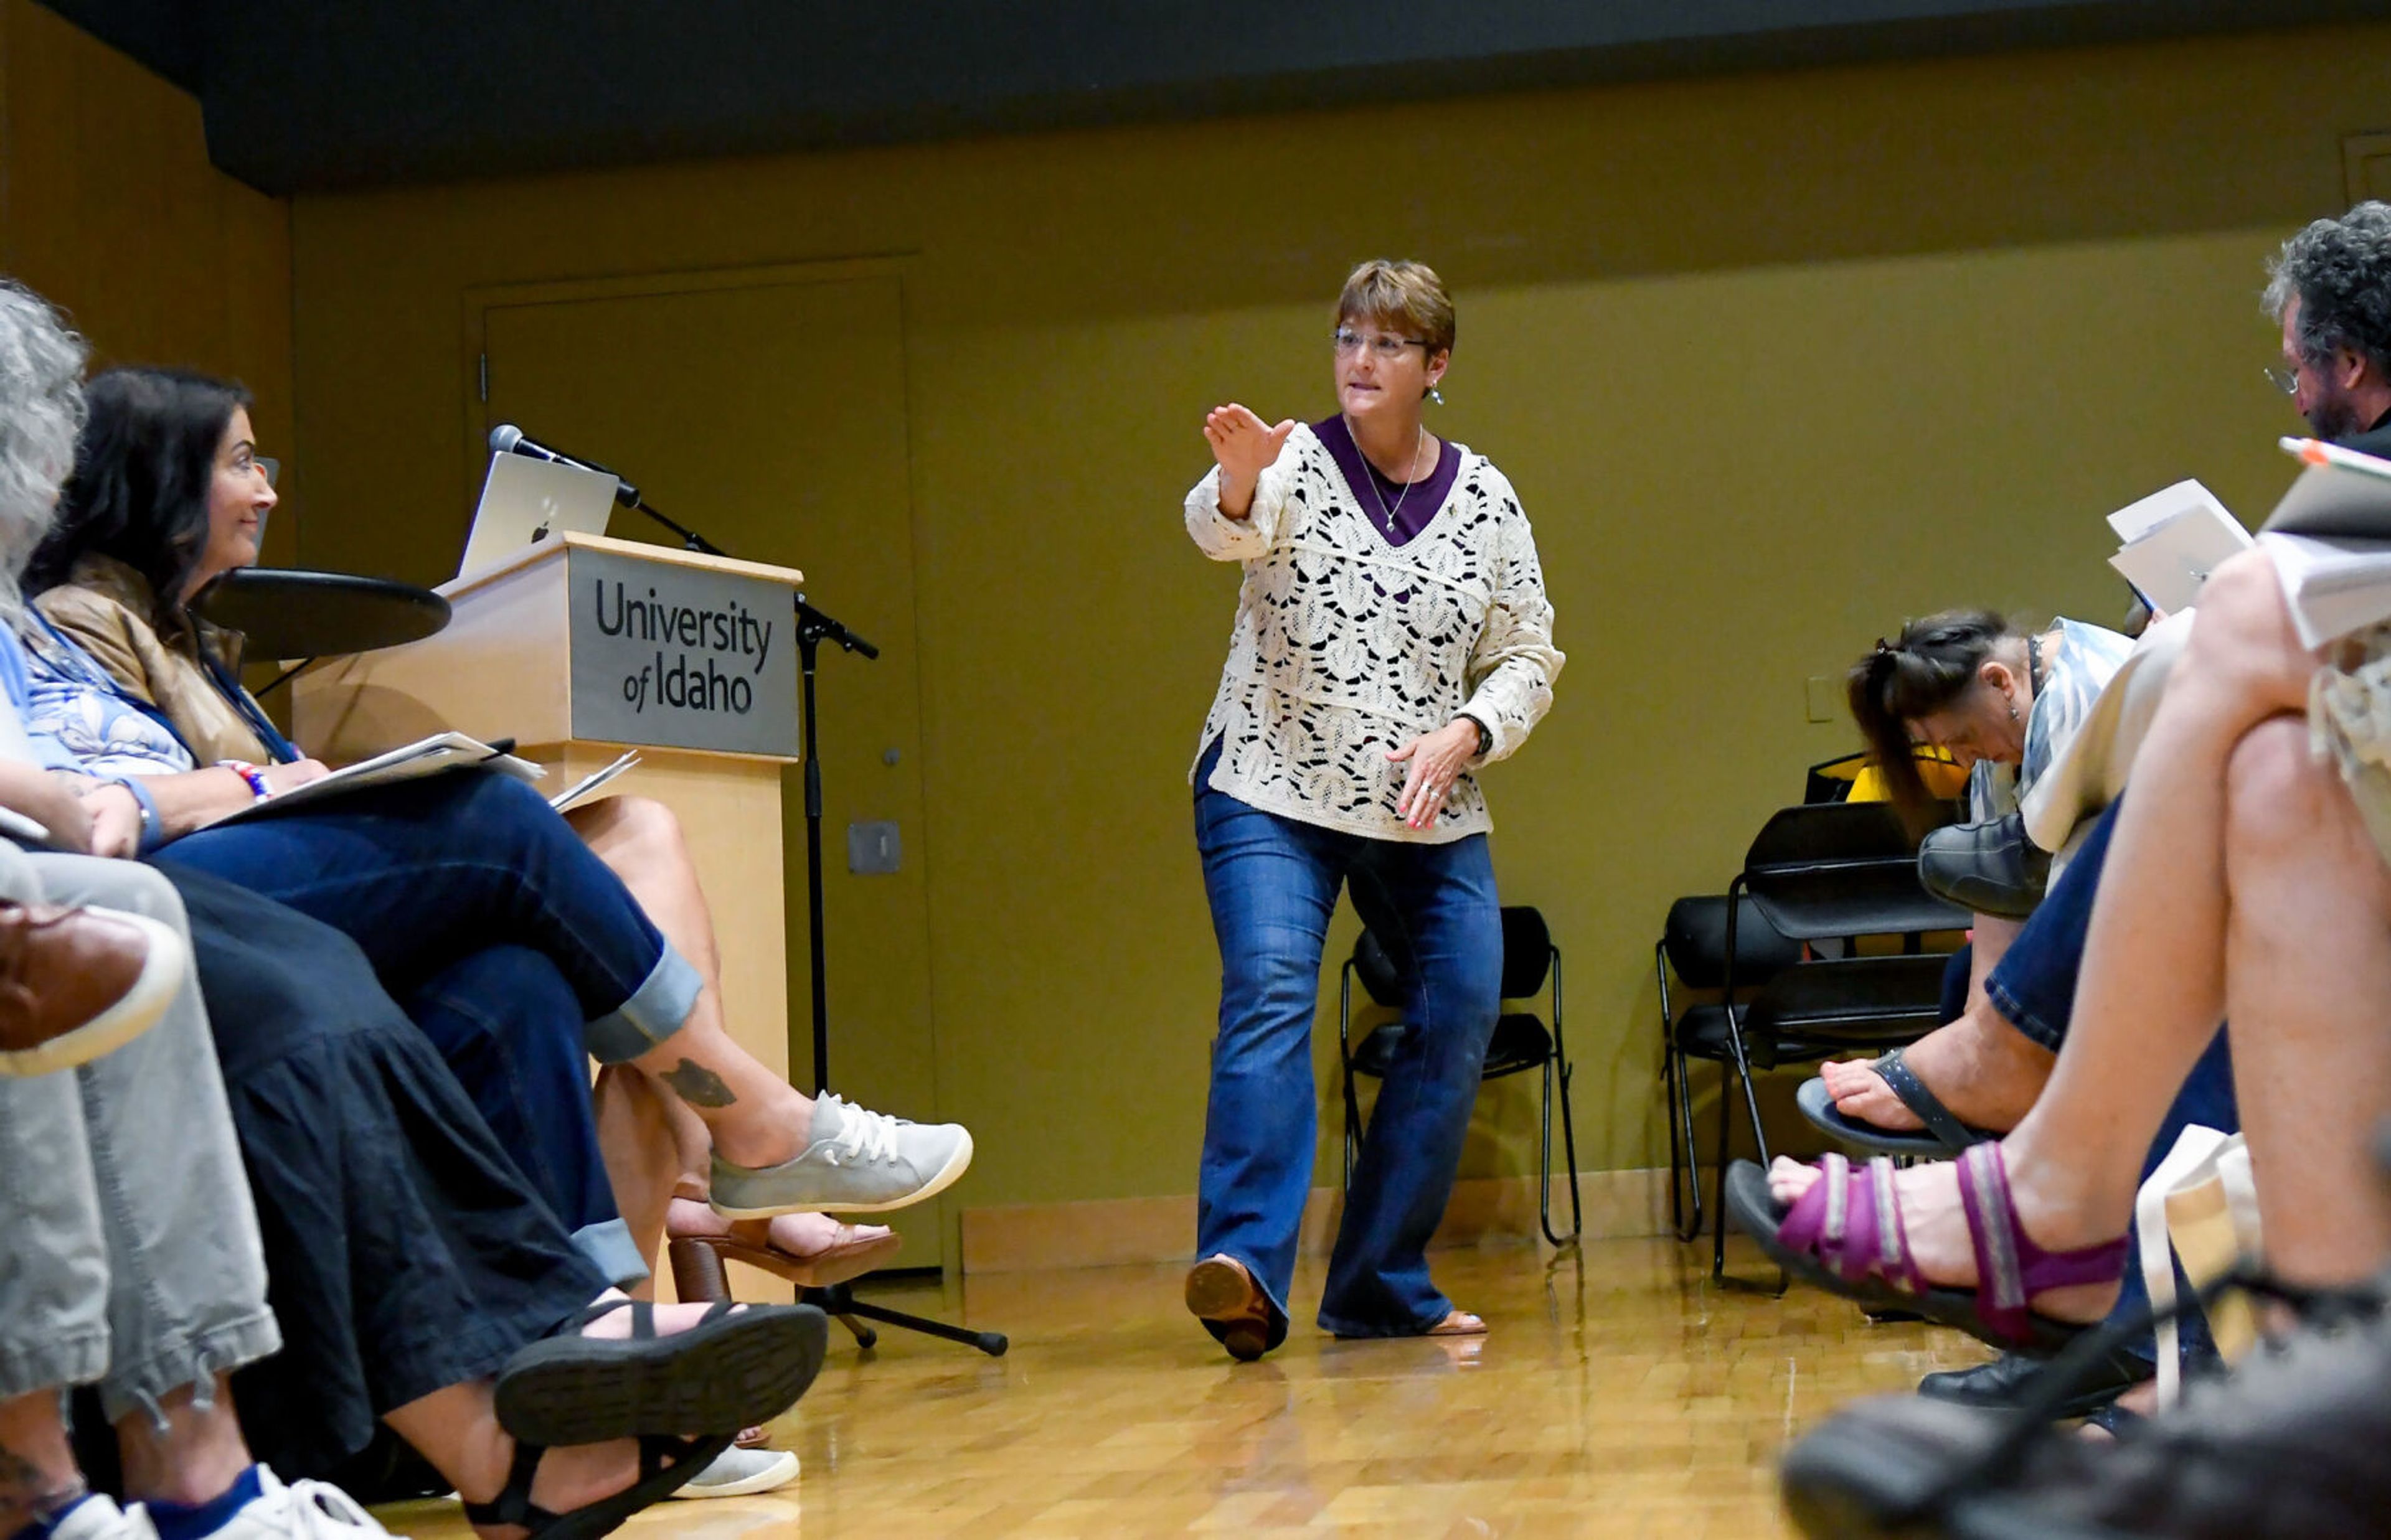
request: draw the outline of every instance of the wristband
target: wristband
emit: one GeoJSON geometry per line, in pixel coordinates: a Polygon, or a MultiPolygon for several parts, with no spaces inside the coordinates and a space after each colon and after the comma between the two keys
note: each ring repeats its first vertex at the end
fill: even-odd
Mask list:
{"type": "Polygon", "coordinates": [[[139,851],[146,854],[163,842],[162,826],[158,807],[153,795],[138,777],[123,775],[111,775],[99,777],[103,783],[123,787],[136,801],[140,819],[139,851]]]}
{"type": "Polygon", "coordinates": [[[261,770],[254,764],[236,760],[218,761],[220,767],[230,769],[238,775],[249,788],[255,802],[262,802],[271,799],[273,792],[261,770]]]}
{"type": "Polygon", "coordinates": [[[1468,721],[1476,730],[1477,738],[1476,757],[1481,758],[1489,752],[1493,745],[1493,738],[1490,728],[1483,721],[1470,713],[1459,713],[1461,719],[1468,721]]]}

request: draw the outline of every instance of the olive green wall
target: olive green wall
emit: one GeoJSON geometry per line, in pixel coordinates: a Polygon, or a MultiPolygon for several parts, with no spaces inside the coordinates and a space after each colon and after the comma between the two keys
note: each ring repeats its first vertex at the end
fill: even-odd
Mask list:
{"type": "MultiPolygon", "coordinates": [[[[1506,468],[1534,520],[1570,663],[1552,716],[1521,755],[1489,776],[1505,895],[1545,908],[1568,959],[1583,1166],[1648,1166],[1661,1157],[1649,943],[1673,895],[1724,886],[1748,833],[1851,733],[1804,721],[1803,679],[1830,673],[1907,614],[1968,601],[2113,621],[2124,606],[2100,515],[2171,480],[2197,474],[2255,521],[2288,476],[2271,440],[2297,423],[2259,378],[2275,344],[2255,305],[2266,252],[2298,223],[2346,205],[2341,137],[2391,120],[2391,30],[2368,29],[1641,87],[295,200],[297,411],[314,512],[301,535],[308,561],[436,581],[452,569],[463,516],[473,286],[888,256],[903,282],[927,828],[906,833],[929,879],[929,941],[878,961],[929,973],[940,1115],[968,1120],[981,1150],[964,1205],[1192,1191],[1217,969],[1191,845],[1184,774],[1228,633],[1235,574],[1203,561],[1179,530],[1179,498],[1205,465],[1200,414],[1232,396],[1275,417],[1327,410],[1330,305],[1349,263],[1379,253],[1430,260],[1457,293],[1461,340],[1436,424],[1506,468]]],[[[1525,1087],[1488,1097],[1473,1171],[1519,1171],[1532,1159],[1525,1087]]],[[[815,597],[834,610],[837,572],[813,571],[815,597]]],[[[806,337],[788,337],[789,368],[809,368],[806,337]]]]}
{"type": "MultiPolygon", "coordinates": [[[[240,378],[259,393],[258,425],[264,439],[287,446],[291,439],[290,205],[248,188],[209,166],[199,105],[191,96],[30,0],[0,0],[0,268],[63,308],[94,345],[96,364],[152,363],[181,365],[240,378]]],[[[289,562],[296,546],[287,527],[268,524],[268,561],[289,562]]]]}

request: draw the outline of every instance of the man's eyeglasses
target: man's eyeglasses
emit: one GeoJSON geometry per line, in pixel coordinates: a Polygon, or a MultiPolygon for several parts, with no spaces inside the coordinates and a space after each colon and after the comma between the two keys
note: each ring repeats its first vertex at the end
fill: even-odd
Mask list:
{"type": "Polygon", "coordinates": [[[1416,345],[1427,350],[1431,346],[1426,340],[1411,339],[1384,335],[1364,336],[1350,328],[1339,327],[1332,334],[1335,353],[1340,357],[1353,355],[1366,346],[1378,361],[1391,363],[1402,356],[1405,348],[1416,345]]]}
{"type": "Polygon", "coordinates": [[[2293,366],[2267,366],[2263,372],[2270,383],[2287,396],[2295,396],[2298,390],[2297,371],[2293,366]]]}
{"type": "Polygon", "coordinates": [[[262,472],[269,488],[275,487],[278,478],[279,461],[274,458],[257,456],[245,449],[237,454],[228,468],[237,475],[245,477],[254,472],[262,472]]]}

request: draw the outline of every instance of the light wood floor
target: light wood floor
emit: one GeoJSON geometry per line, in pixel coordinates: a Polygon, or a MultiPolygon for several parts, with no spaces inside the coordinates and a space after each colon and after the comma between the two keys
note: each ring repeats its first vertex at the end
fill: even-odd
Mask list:
{"type": "MultiPolygon", "coordinates": [[[[863,1355],[834,1326],[832,1359],[814,1389],[773,1431],[805,1463],[800,1483],[774,1496],[666,1503],[633,1521],[623,1534],[732,1540],[821,1540],[824,1536],[1064,1536],[1295,1531],[1428,1536],[1575,1534],[1661,1540],[1782,1535],[1772,1468],[1787,1439],[1845,1398],[1908,1387],[1926,1370],[1981,1362],[1984,1353],[1955,1333],[1915,1325],[1873,1326],[1842,1303],[1799,1290],[1780,1299],[1710,1284],[1707,1246],[1622,1239],[1550,1260],[1527,1248],[1437,1253],[1438,1279],[1459,1304],[1487,1315],[1493,1334],[1481,1342],[1334,1342],[1306,1325],[1261,1365],[1234,1366],[1180,1307],[1180,1269],[1136,1267],[1002,1276],[946,1293],[923,1286],[868,1290],[886,1303],[1009,1332],[1015,1345],[1004,1360],[895,1331],[863,1355]]],[[[452,1504],[384,1509],[393,1532],[435,1540],[470,1534],[452,1504]]],[[[1317,1271],[1299,1273],[1296,1300],[1316,1302],[1317,1271]]],[[[1735,1271],[1764,1282],[1774,1276],[1747,1252],[1735,1271]]]]}

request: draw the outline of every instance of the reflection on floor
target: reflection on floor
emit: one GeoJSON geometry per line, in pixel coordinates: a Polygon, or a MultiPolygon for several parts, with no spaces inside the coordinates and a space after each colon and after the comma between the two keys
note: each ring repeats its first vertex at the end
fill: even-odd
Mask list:
{"type": "MultiPolygon", "coordinates": [[[[1480,1341],[1336,1342],[1305,1326],[1261,1365],[1234,1366],[1179,1306],[1179,1269],[1138,1267],[1001,1276],[946,1291],[925,1287],[866,1289],[889,1303],[1011,1333],[1015,1347],[1002,1360],[898,1332],[864,1355],[834,1327],[832,1361],[812,1391],[772,1431],[805,1462],[800,1483],[773,1496],[665,1503],[620,1533],[735,1540],[822,1540],[822,1536],[1088,1536],[1297,1530],[1418,1536],[1764,1537],[1786,1534],[1774,1495],[1773,1461],[1788,1437],[1853,1394],[1910,1387],[1923,1371],[1980,1362],[1984,1354],[1958,1334],[1916,1325],[1873,1326],[1842,1303],[1799,1290],[1781,1298],[1710,1283],[1707,1247],[1631,1239],[1590,1244],[1583,1260],[1520,1248],[1438,1253],[1437,1277],[1459,1305],[1486,1315],[1493,1334],[1480,1341]]],[[[384,1509],[393,1532],[436,1540],[470,1534],[454,1504],[384,1509]]],[[[1731,1251],[1732,1273],[1764,1283],[1774,1277],[1755,1253],[1731,1251]]],[[[1316,1301],[1317,1272],[1306,1270],[1294,1297],[1316,1301]]]]}

